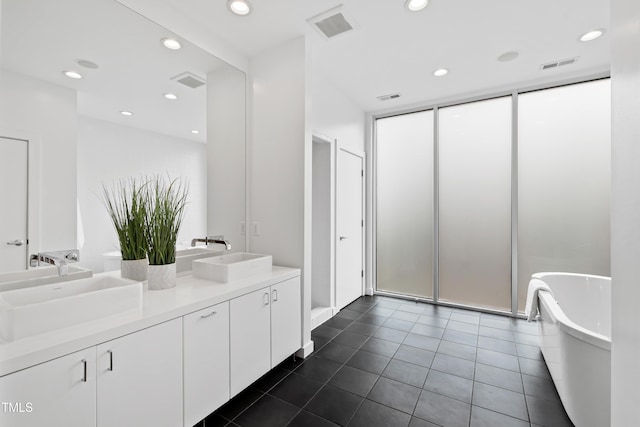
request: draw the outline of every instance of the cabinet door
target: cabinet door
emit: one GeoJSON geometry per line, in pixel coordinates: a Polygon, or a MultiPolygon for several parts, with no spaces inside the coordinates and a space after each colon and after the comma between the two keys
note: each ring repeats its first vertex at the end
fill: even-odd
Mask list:
{"type": "Polygon", "coordinates": [[[148,426],[163,426],[170,427],[181,426],[183,421],[182,399],[182,317],[102,344],[97,346],[97,427],[148,426]]]}
{"type": "Polygon", "coordinates": [[[96,348],[92,347],[0,378],[0,426],[24,427],[41,426],[89,427],[96,425],[96,383],[95,372],[96,348]]]}
{"type": "Polygon", "coordinates": [[[244,389],[271,369],[270,350],[270,291],[268,287],[231,300],[230,305],[230,392],[232,397],[244,389]]]}
{"type": "Polygon", "coordinates": [[[192,426],[229,400],[229,303],[225,302],[194,313],[183,318],[184,395],[184,426],[192,426]]]}
{"type": "Polygon", "coordinates": [[[271,359],[272,363],[271,367],[274,367],[296,351],[301,348],[301,307],[300,278],[298,277],[271,286],[271,359]]]}

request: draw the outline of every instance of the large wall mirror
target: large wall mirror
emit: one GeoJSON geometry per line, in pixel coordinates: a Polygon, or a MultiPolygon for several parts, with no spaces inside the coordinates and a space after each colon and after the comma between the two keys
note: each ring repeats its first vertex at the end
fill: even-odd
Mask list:
{"type": "Polygon", "coordinates": [[[29,244],[17,249],[17,265],[0,265],[0,270],[23,269],[26,263],[20,258],[33,252],[80,248],[81,265],[98,272],[103,270],[105,252],[117,250],[116,237],[100,198],[103,184],[109,185],[123,178],[163,174],[188,180],[190,189],[189,203],[178,242],[186,244],[193,238],[219,233],[232,243],[234,250],[244,250],[245,192],[245,74],[178,36],[113,0],[0,0],[0,150],[0,157],[13,168],[1,167],[6,172],[0,179],[3,223],[16,216],[18,223],[0,228],[0,250],[14,250],[15,246],[5,244],[5,240],[29,239],[29,244]],[[179,41],[181,49],[168,49],[162,41],[169,38],[179,41]],[[26,143],[23,155],[20,143],[26,143]]]}

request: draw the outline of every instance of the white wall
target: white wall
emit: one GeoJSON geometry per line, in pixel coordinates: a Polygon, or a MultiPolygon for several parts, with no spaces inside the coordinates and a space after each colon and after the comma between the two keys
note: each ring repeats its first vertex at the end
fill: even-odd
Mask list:
{"type": "Polygon", "coordinates": [[[312,74],[312,87],[311,128],[313,132],[327,136],[332,139],[338,139],[338,143],[343,147],[359,151],[364,151],[365,137],[365,114],[362,109],[324,77],[318,74],[312,74]]]}
{"type": "Polygon", "coordinates": [[[259,234],[250,236],[250,251],[271,254],[275,265],[303,268],[303,330],[302,345],[307,346],[310,342],[310,265],[311,155],[311,136],[307,129],[307,100],[308,82],[306,78],[307,60],[307,49],[304,38],[299,38],[253,58],[250,65],[252,84],[251,130],[249,150],[249,165],[250,221],[258,224],[259,234]]]}
{"type": "Polygon", "coordinates": [[[0,132],[4,136],[30,139],[36,144],[39,155],[38,164],[32,164],[39,172],[38,189],[37,226],[40,238],[34,239],[30,229],[30,252],[76,248],[76,123],[77,97],[75,91],[5,70],[0,70],[0,132]]]}
{"type": "Polygon", "coordinates": [[[250,158],[252,221],[259,224],[259,235],[251,234],[252,251],[272,253],[274,264],[303,268],[303,218],[305,127],[305,61],[304,40],[298,39],[281,47],[258,56],[251,61],[251,70],[253,85],[253,136],[250,151],[250,158]]]}
{"type": "Polygon", "coordinates": [[[204,236],[206,232],[206,145],[201,143],[158,134],[91,118],[79,116],[78,123],[78,196],[85,241],[84,245],[81,249],[81,264],[97,272],[103,271],[103,253],[118,250],[117,236],[101,200],[103,183],[108,186],[122,179],[154,174],[168,174],[173,178],[181,177],[189,181],[189,199],[183,223],[178,238],[178,242],[189,242],[193,237],[204,236]]]}
{"type": "Polygon", "coordinates": [[[245,73],[231,67],[224,67],[207,75],[207,194],[207,235],[223,235],[231,243],[233,251],[244,251],[246,235],[241,229],[241,225],[246,219],[245,201],[246,189],[246,163],[245,136],[246,132],[245,73]]]}
{"type": "Polygon", "coordinates": [[[637,53],[640,42],[640,3],[636,0],[612,0],[612,207],[611,211],[612,303],[612,382],[611,387],[612,427],[626,427],[638,422],[637,407],[640,400],[640,329],[638,319],[640,294],[640,208],[640,131],[640,57],[637,53]]]}

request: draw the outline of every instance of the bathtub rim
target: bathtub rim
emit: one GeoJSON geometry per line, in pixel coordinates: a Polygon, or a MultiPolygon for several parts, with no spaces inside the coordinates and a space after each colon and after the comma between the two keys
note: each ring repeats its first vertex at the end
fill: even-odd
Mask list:
{"type": "MultiPolygon", "coordinates": [[[[549,292],[542,290],[538,294],[538,298],[554,322],[556,322],[561,330],[578,339],[589,343],[605,350],[611,351],[611,338],[585,328],[577,324],[567,317],[562,309],[549,292]]],[[[544,279],[547,276],[568,276],[610,280],[610,277],[594,275],[562,272],[541,272],[532,275],[532,279],[540,280],[546,283],[544,279]]]]}

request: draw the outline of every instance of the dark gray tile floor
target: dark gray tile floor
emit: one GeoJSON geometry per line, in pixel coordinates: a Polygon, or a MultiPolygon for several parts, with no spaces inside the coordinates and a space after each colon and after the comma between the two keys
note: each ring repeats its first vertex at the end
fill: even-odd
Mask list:
{"type": "Polygon", "coordinates": [[[379,296],[360,298],[312,332],[316,351],[305,360],[288,360],[270,372],[195,427],[229,426],[252,427],[304,426],[429,427],[552,427],[573,426],[562,406],[537,344],[536,324],[506,317],[379,296]]]}

